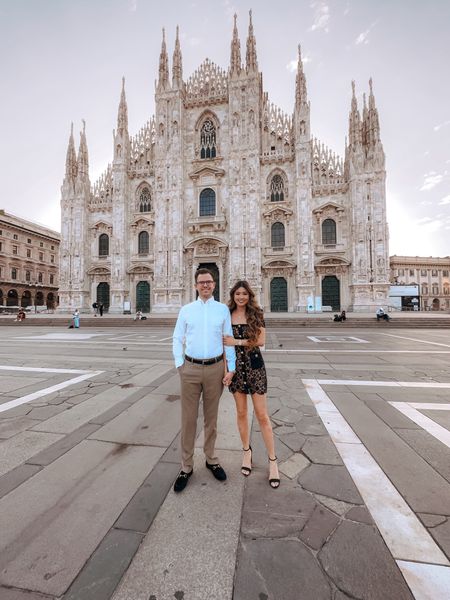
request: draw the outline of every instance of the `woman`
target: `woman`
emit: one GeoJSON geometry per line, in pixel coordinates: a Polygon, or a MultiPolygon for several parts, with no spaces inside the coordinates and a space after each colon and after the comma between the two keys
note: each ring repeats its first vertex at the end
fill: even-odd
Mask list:
{"type": "Polygon", "coordinates": [[[251,395],[256,416],[258,420],[265,445],[268,453],[269,463],[269,483],[273,489],[279,488],[280,482],[277,461],[274,448],[274,441],[271,423],[267,411],[266,395],[267,389],[267,380],[265,367],[260,348],[265,342],[265,325],[262,311],[255,301],[255,296],[247,281],[240,280],[236,283],[230,291],[230,299],[228,304],[231,314],[233,336],[224,336],[224,344],[228,346],[235,346],[236,354],[236,371],[229,387],[235,399],[237,411],[237,423],[243,446],[243,461],[241,469],[242,474],[246,476],[250,475],[252,467],[252,449],[249,442],[249,429],[247,411],[247,394],[251,395]]]}

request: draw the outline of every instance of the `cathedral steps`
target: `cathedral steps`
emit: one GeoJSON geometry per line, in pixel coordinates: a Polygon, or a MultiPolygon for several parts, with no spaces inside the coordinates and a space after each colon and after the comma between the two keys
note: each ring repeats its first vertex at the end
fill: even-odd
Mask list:
{"type": "MultiPolygon", "coordinates": [[[[373,315],[353,315],[348,312],[348,319],[344,322],[334,322],[331,315],[298,315],[280,316],[273,314],[266,314],[266,327],[271,328],[293,329],[302,328],[323,328],[348,329],[359,328],[418,329],[433,329],[450,328],[450,315],[436,316],[432,314],[427,316],[398,314],[393,316],[390,322],[380,321],[379,323],[373,315]]],[[[135,321],[129,316],[113,316],[97,317],[81,315],[81,328],[90,327],[100,328],[107,327],[160,328],[173,328],[176,321],[176,315],[151,315],[147,320],[135,321]]],[[[0,326],[6,326],[13,325],[19,327],[30,326],[67,327],[71,321],[70,316],[52,315],[30,315],[21,323],[15,322],[15,316],[0,316],[0,326]]]]}

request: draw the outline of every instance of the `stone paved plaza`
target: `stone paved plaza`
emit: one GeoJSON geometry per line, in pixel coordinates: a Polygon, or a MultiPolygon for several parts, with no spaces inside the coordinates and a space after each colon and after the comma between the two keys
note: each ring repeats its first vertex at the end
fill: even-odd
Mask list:
{"type": "Polygon", "coordinates": [[[179,384],[171,354],[171,329],[148,327],[97,328],[27,327],[1,327],[0,372],[0,600],[345,600],[448,600],[450,594],[450,338],[448,330],[303,328],[298,330],[268,328],[265,356],[269,378],[268,402],[275,433],[282,481],[279,490],[269,488],[267,459],[255,420],[253,427],[254,470],[247,479],[240,474],[241,446],[235,423],[234,398],[225,390],[221,401],[218,444],[219,457],[229,476],[225,483],[218,483],[204,466],[200,425],[194,473],[184,493],[175,495],[171,488],[179,468],[179,384]]]}

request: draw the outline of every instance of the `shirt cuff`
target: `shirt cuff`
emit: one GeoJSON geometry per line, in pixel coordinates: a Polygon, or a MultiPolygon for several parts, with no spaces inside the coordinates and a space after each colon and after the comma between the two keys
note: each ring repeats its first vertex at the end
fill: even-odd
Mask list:
{"type": "Polygon", "coordinates": [[[184,364],[184,359],[178,359],[175,361],[175,365],[177,369],[184,364]]]}

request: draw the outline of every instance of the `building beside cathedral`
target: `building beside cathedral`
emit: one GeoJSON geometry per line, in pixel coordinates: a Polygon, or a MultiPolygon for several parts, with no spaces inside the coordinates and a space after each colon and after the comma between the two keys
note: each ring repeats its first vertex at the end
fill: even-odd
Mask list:
{"type": "Polygon", "coordinates": [[[163,32],[155,99],[155,114],[134,137],[129,134],[124,81],[119,104],[112,162],[93,186],[89,178],[88,149],[84,126],[77,154],[71,131],[61,198],[62,216],[60,279],[60,310],[88,310],[96,300],[116,314],[129,307],[134,311],[174,312],[194,298],[194,272],[201,266],[210,267],[216,280],[216,298],[226,302],[229,289],[239,277],[249,280],[265,311],[307,311],[322,306],[357,311],[370,310],[387,300],[389,284],[388,228],[386,220],[385,159],[372,83],[360,115],[353,85],[345,157],[340,158],[312,135],[307,87],[299,48],[292,116],[284,113],[269,101],[258,64],[256,42],[250,15],[244,62],[242,58],[236,18],[232,34],[230,64],[225,71],[207,58],[189,78],[183,79],[181,47],[177,31],[171,71],[163,32]]]}

